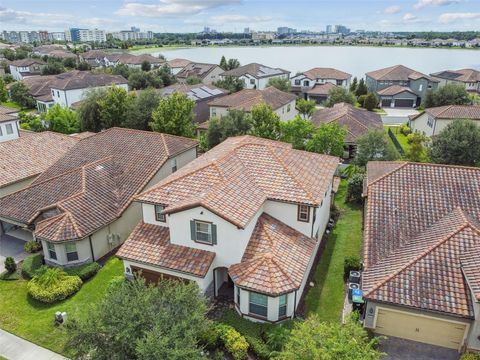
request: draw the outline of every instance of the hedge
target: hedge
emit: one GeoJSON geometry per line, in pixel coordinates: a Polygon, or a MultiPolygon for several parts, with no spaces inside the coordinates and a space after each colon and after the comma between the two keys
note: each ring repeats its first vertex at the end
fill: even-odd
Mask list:
{"type": "Polygon", "coordinates": [[[24,250],[29,253],[35,253],[42,249],[41,243],[37,242],[32,240],[33,241],[28,241],[24,246],[24,250]]]}
{"type": "Polygon", "coordinates": [[[33,298],[44,303],[51,303],[63,300],[77,292],[82,287],[82,280],[77,276],[69,276],[62,270],[58,268],[49,268],[45,266],[37,271],[37,273],[27,285],[28,294],[33,298]]]}
{"type": "Polygon", "coordinates": [[[68,275],[74,276],[78,276],[84,282],[89,279],[91,278],[100,270],[101,266],[96,262],[91,262],[93,263],[90,263],[75,267],[66,268],[65,271],[68,275]]]}
{"type": "Polygon", "coordinates": [[[225,348],[232,356],[236,360],[242,360],[247,358],[249,345],[245,338],[236,330],[232,326],[225,324],[218,323],[216,326],[217,331],[219,332],[219,336],[225,348]]]}
{"type": "Polygon", "coordinates": [[[22,269],[22,275],[27,278],[31,279],[35,276],[36,272],[43,264],[43,254],[41,253],[36,253],[38,254],[31,255],[25,258],[23,262],[22,269]]]}

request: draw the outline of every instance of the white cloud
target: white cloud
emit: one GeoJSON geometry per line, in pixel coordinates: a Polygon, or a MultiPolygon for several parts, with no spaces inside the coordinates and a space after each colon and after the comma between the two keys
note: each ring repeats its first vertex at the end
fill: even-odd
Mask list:
{"type": "Polygon", "coordinates": [[[438,21],[441,23],[445,23],[443,24],[454,22],[460,20],[465,20],[480,19],[480,13],[444,13],[439,16],[438,21]]]}
{"type": "Polygon", "coordinates": [[[395,6],[390,6],[384,9],[384,13],[387,14],[396,14],[400,12],[402,7],[398,6],[393,5],[395,6]]]}
{"type": "Polygon", "coordinates": [[[147,4],[136,2],[128,2],[122,5],[120,9],[116,11],[115,15],[126,16],[149,17],[181,16],[194,15],[206,10],[228,5],[240,4],[242,0],[160,0],[158,4],[147,4]]]}
{"type": "Polygon", "coordinates": [[[418,0],[413,6],[414,9],[418,10],[426,7],[433,6],[444,6],[458,3],[462,0],[418,0]]]}
{"type": "Polygon", "coordinates": [[[409,22],[417,19],[417,16],[414,15],[410,13],[406,13],[403,17],[403,21],[409,22]]]}

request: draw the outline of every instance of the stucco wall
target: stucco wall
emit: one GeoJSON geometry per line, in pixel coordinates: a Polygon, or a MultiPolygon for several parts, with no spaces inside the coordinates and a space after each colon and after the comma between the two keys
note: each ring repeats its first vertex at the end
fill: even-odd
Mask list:
{"type": "Polygon", "coordinates": [[[225,71],[218,66],[212,70],[202,81],[202,83],[209,85],[216,81],[220,80],[220,76],[219,75],[225,71]]]}
{"type": "Polygon", "coordinates": [[[412,132],[419,132],[426,135],[427,136],[431,137],[433,134],[435,121],[430,115],[425,112],[414,120],[410,120],[410,125],[412,132]],[[431,128],[428,124],[428,118],[432,118],[432,126],[431,128]]]}
{"type": "MultiPolygon", "coordinates": [[[[55,103],[55,104],[59,104],[63,106],[70,107],[74,103],[83,100],[84,98],[90,91],[103,88],[108,88],[112,86],[103,86],[101,87],[91,87],[80,89],[67,90],[51,89],[52,93],[52,97],[55,103]]],[[[128,86],[129,85],[125,84],[116,85],[128,91],[128,86]]]]}

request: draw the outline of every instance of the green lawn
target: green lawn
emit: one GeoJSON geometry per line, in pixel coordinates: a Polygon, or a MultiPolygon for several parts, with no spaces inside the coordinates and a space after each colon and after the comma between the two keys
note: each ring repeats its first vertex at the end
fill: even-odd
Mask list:
{"type": "Polygon", "coordinates": [[[7,101],[9,102],[4,102],[0,103],[0,105],[6,107],[10,108],[19,109],[20,111],[21,107],[21,106],[15,102],[11,101],[7,101]]]}
{"type": "Polygon", "coordinates": [[[388,135],[388,130],[390,127],[392,131],[395,136],[402,147],[404,150],[406,154],[410,147],[410,145],[407,140],[407,137],[401,133],[398,126],[384,126],[385,132],[390,140],[391,141],[390,137],[388,135]]]}
{"type": "Polygon", "coordinates": [[[340,216],[334,228],[329,237],[325,248],[315,272],[314,279],[315,286],[309,290],[305,300],[306,315],[317,314],[322,321],[337,322],[341,319],[341,315],[344,301],[344,293],[343,267],[345,257],[349,256],[360,255],[362,240],[362,211],[360,205],[353,205],[345,202],[347,184],[346,180],[342,180],[338,191],[335,197],[335,205],[340,212],[340,216]]]}
{"type": "Polygon", "coordinates": [[[7,281],[0,281],[0,324],[1,328],[27,340],[57,352],[67,355],[64,346],[67,339],[66,332],[53,326],[54,315],[56,311],[66,312],[70,318],[78,316],[87,316],[89,305],[99,302],[104,295],[110,281],[114,276],[123,276],[123,264],[118,258],[111,258],[94,278],[84,284],[79,292],[67,300],[51,305],[47,305],[36,301],[30,298],[27,293],[27,280],[7,281]]]}

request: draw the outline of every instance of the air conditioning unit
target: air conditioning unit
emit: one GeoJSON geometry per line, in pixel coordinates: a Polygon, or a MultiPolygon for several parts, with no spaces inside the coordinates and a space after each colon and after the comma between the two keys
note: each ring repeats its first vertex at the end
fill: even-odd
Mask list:
{"type": "Polygon", "coordinates": [[[360,285],[356,283],[348,283],[348,300],[352,301],[352,291],[355,289],[359,289],[360,287],[360,285]]]}
{"type": "Polygon", "coordinates": [[[350,271],[348,280],[350,283],[354,283],[359,284],[360,282],[361,275],[360,271],[350,271]]]}

